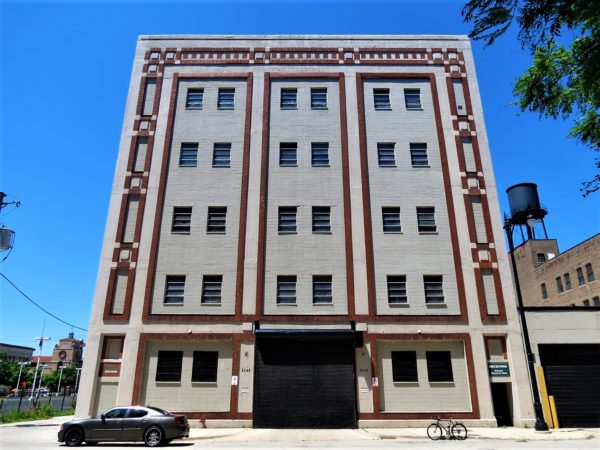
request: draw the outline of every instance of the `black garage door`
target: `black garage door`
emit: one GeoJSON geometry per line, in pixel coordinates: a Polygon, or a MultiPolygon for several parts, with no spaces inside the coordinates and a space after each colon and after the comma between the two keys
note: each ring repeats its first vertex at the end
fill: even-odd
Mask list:
{"type": "Polygon", "coordinates": [[[548,393],[555,397],[556,408],[560,427],[600,427],[600,345],[594,344],[558,345],[539,345],[540,359],[544,370],[548,393]]]}
{"type": "Polygon", "coordinates": [[[290,335],[280,334],[257,335],[256,367],[253,416],[255,428],[356,428],[356,414],[354,368],[354,342],[352,334],[294,334],[290,335]]]}

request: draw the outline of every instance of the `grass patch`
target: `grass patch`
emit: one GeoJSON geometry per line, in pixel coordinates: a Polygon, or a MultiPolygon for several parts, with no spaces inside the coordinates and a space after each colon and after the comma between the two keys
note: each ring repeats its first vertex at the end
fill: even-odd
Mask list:
{"type": "Polygon", "coordinates": [[[47,419],[58,416],[74,415],[74,409],[69,409],[54,411],[49,403],[37,407],[33,407],[20,411],[14,410],[6,412],[0,412],[0,423],[12,423],[47,419]]]}

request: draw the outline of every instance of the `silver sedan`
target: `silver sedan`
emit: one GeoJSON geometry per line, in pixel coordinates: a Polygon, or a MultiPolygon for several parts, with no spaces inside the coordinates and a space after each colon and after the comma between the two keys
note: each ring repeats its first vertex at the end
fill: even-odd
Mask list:
{"type": "Polygon", "coordinates": [[[173,414],[159,408],[148,406],[127,406],[125,407],[115,407],[96,417],[84,419],[76,419],[63,423],[58,433],[58,442],[65,442],[67,446],[79,446],[83,441],[87,444],[94,444],[99,442],[144,441],[147,446],[152,447],[168,444],[171,440],[185,437],[189,437],[189,424],[186,416],[173,414]]]}

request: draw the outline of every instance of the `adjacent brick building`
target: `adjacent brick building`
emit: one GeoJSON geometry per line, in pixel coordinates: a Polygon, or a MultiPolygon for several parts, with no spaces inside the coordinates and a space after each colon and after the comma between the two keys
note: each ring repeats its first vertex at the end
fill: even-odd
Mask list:
{"type": "Polygon", "coordinates": [[[92,414],[116,404],[151,404],[216,423],[276,427],[346,427],[416,423],[438,413],[481,425],[533,423],[531,399],[473,58],[466,36],[142,36],[137,47],[91,321],[77,414],[92,414]]]}

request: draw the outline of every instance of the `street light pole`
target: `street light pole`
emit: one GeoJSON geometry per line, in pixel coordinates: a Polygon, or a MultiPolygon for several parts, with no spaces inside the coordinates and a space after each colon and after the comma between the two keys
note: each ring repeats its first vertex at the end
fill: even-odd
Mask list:
{"type": "Polygon", "coordinates": [[[20,381],[21,379],[23,367],[25,365],[30,364],[30,361],[23,361],[18,363],[20,367],[17,383],[15,392],[19,392],[20,381]]]}
{"type": "Polygon", "coordinates": [[[521,322],[530,378],[533,397],[533,403],[536,420],[534,427],[536,431],[548,431],[548,426],[544,419],[542,407],[540,399],[535,371],[535,357],[532,351],[530,341],[525,313],[514,251],[513,233],[515,226],[511,218],[505,217],[505,223],[504,228],[507,234],[510,253],[518,304],[518,310],[521,322]]]}
{"type": "Polygon", "coordinates": [[[64,366],[61,365],[60,370],[58,386],[56,395],[57,397],[60,393],[61,384],[63,371],[64,370],[64,366]]]}
{"type": "Polygon", "coordinates": [[[44,320],[44,324],[41,337],[37,338],[35,338],[39,340],[39,353],[35,370],[31,396],[30,395],[29,401],[33,400],[38,370],[40,365],[40,360],[42,352],[43,344],[44,340],[49,340],[52,338],[48,337],[44,337],[43,335],[45,327],[45,322],[44,320]]]}

